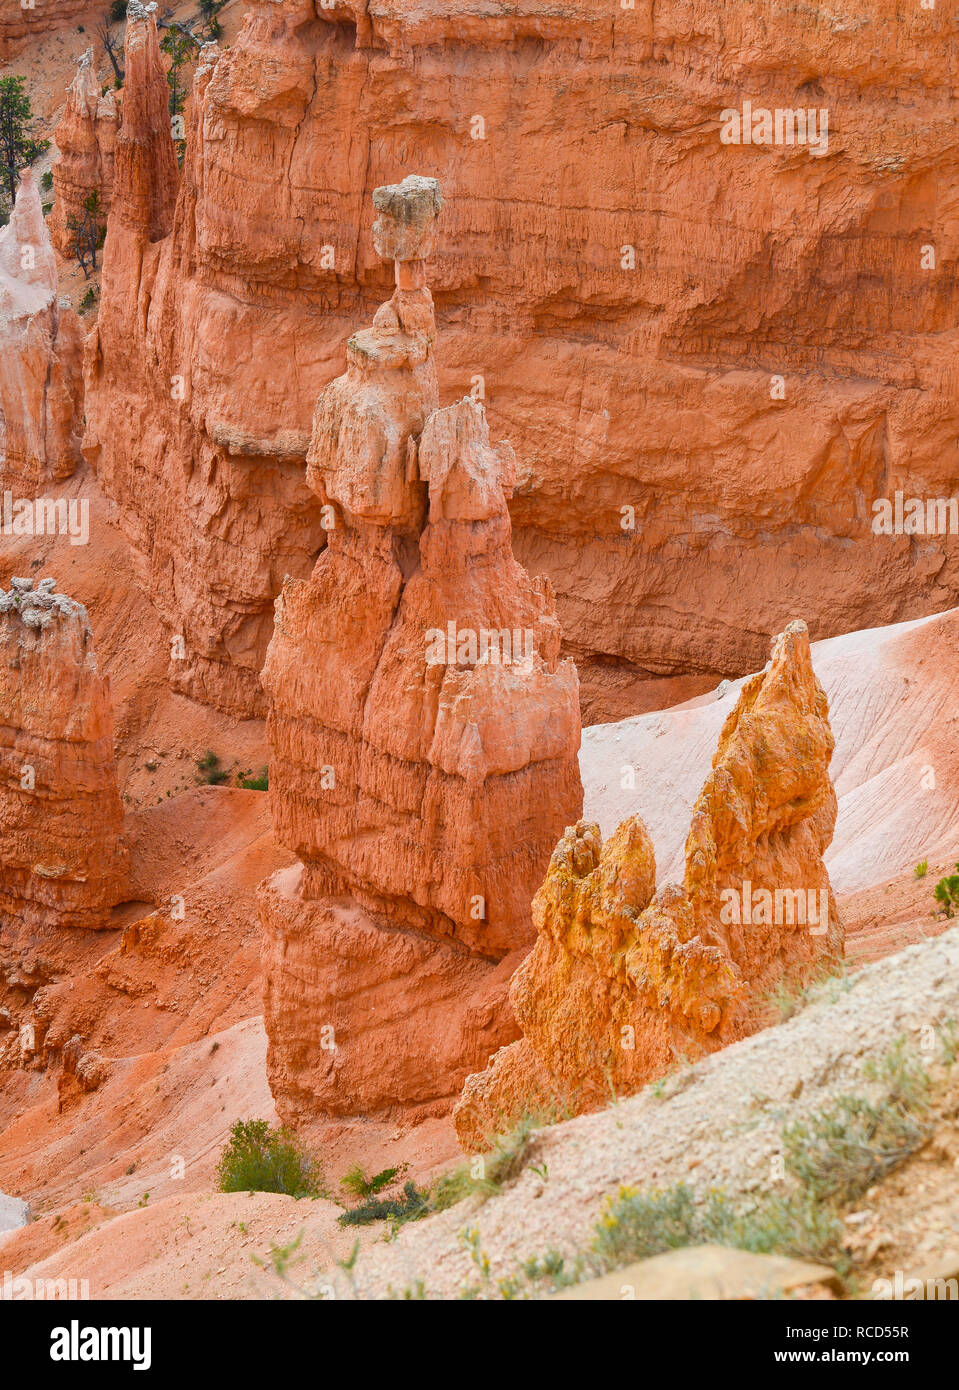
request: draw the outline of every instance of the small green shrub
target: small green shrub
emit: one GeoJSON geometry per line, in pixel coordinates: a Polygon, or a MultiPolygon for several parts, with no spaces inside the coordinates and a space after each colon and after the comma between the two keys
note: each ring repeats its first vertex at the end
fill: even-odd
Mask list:
{"type": "Polygon", "coordinates": [[[942,878],[934,889],[934,896],[941,906],[942,910],[947,918],[952,918],[959,907],[959,862],[956,866],[956,874],[942,878]]]}
{"type": "Polygon", "coordinates": [[[391,1220],[395,1226],[424,1217],[430,1212],[428,1193],[419,1190],[411,1179],[404,1184],[402,1197],[380,1198],[372,1196],[339,1216],[338,1221],[342,1226],[365,1225],[380,1221],[391,1220]]]}
{"type": "Polygon", "coordinates": [[[290,1133],[281,1127],[273,1128],[264,1120],[236,1121],[231,1130],[230,1138],[221,1155],[217,1170],[218,1187],[221,1192],[258,1191],[281,1193],[295,1197],[327,1196],[321,1168],[290,1133]]]}
{"type": "Polygon", "coordinates": [[[699,1231],[699,1220],[692,1191],[683,1183],[663,1190],[655,1189],[648,1192],[621,1186],[616,1199],[608,1199],[598,1224],[592,1247],[602,1266],[611,1268],[662,1253],[667,1250],[705,1242],[699,1231]]]}
{"type": "Polygon", "coordinates": [[[491,1197],[499,1194],[505,1186],[518,1177],[526,1166],[535,1131],[555,1120],[540,1113],[527,1112],[510,1131],[492,1138],[490,1150],[478,1159],[482,1176],[474,1176],[472,1169],[477,1160],[469,1164],[462,1164],[439,1177],[431,1189],[430,1199],[432,1211],[443,1211],[474,1195],[491,1197]]]}
{"type": "Polygon", "coordinates": [[[209,785],[221,785],[229,778],[229,772],[220,766],[220,760],[217,754],[211,750],[207,750],[203,758],[197,761],[196,765],[199,773],[198,781],[202,784],[209,785]]]}
{"type": "Polygon", "coordinates": [[[914,868],[914,878],[921,879],[927,875],[928,869],[928,860],[920,860],[914,868]]]}
{"type": "Polygon", "coordinates": [[[247,790],[260,791],[267,791],[269,786],[268,775],[268,768],[263,768],[257,776],[247,775],[239,775],[237,780],[240,787],[247,790]]]}
{"type": "Polygon", "coordinates": [[[959,1057],[959,1032],[954,1021],[950,1019],[944,1021],[940,1028],[940,1042],[944,1064],[948,1067],[953,1066],[959,1057]]]}
{"type": "Polygon", "coordinates": [[[382,1191],[394,1184],[397,1179],[406,1170],[406,1166],[388,1168],[368,1179],[361,1167],[356,1163],[340,1180],[340,1184],[343,1189],[358,1199],[363,1200],[376,1196],[382,1191]]]}
{"type": "Polygon", "coordinates": [[[85,292],[79,301],[78,310],[81,316],[86,314],[93,306],[96,300],[96,295],[94,287],[90,286],[85,292]]]}

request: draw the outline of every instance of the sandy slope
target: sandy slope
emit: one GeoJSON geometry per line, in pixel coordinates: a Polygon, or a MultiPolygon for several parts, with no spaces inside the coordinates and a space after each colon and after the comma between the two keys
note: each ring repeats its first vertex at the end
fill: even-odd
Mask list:
{"type": "MultiPolygon", "coordinates": [[[[460,1235],[469,1226],[479,1229],[479,1246],[490,1258],[493,1279],[515,1274],[519,1262],[553,1249],[572,1254],[588,1244],[605,1196],[623,1184],[661,1188],[683,1180],[700,1193],[715,1185],[732,1194],[765,1191],[770,1185],[771,1157],[778,1152],[783,1125],[829,1105],[837,1095],[868,1092],[867,1060],[882,1058],[900,1037],[921,1049],[924,1029],[959,1022],[959,930],[955,930],[866,968],[844,984],[829,981],[806,1008],[784,1024],[763,1031],[674,1074],[661,1091],[654,1087],[603,1110],[544,1130],[537,1138],[528,1166],[514,1186],[482,1206],[463,1205],[404,1229],[396,1241],[361,1256],[352,1282],[337,1272],[333,1276],[343,1296],[374,1297],[423,1282],[427,1293],[450,1297],[479,1280],[477,1269],[460,1235]]],[[[959,1194],[951,1145],[927,1158],[942,1166],[950,1199],[937,1200],[937,1224],[922,1221],[909,1256],[929,1259],[959,1248],[959,1194]]]]}
{"type": "Polygon", "coordinates": [[[88,1281],[90,1298],[247,1298],[292,1296],[273,1273],[257,1267],[256,1258],[270,1264],[270,1247],[287,1247],[300,1238],[289,1275],[304,1279],[333,1261],[349,1256],[356,1237],[336,1224],[339,1208],[325,1200],[298,1200],[268,1193],[206,1194],[185,1193],[122,1214],[88,1230],[45,1218],[42,1234],[28,1227],[0,1247],[0,1263],[35,1280],[63,1278],[88,1281]]]}
{"type": "MultiPolygon", "coordinates": [[[[183,1193],[90,1228],[91,1212],[69,1211],[59,1226],[51,1219],[0,1240],[0,1265],[34,1278],[87,1278],[95,1297],[286,1297],[295,1292],[251,1261],[303,1235],[289,1274],[293,1284],[323,1297],[388,1297],[421,1286],[430,1297],[456,1297],[465,1287],[480,1284],[483,1296],[496,1296],[495,1280],[515,1274],[521,1261],[554,1249],[572,1255],[588,1246],[604,1197],[624,1183],[650,1188],[683,1181],[699,1192],[716,1184],[732,1195],[766,1191],[784,1124],[827,1106],[840,1094],[862,1094],[870,1089],[865,1067],[903,1037],[922,1050],[924,1031],[959,1020],[959,930],[867,967],[847,982],[828,981],[797,1016],[674,1074],[661,1089],[651,1089],[596,1113],[539,1132],[519,1180],[485,1204],[474,1198],[402,1231],[394,1242],[383,1243],[376,1229],[364,1231],[358,1261],[349,1275],[335,1265],[352,1251],[353,1235],[337,1227],[333,1205],[258,1194],[183,1193]],[[468,1227],[479,1231],[479,1247],[491,1261],[491,1283],[484,1284],[462,1238],[468,1227]]],[[[959,1135],[959,1086],[931,1144],[905,1169],[866,1196],[863,1207],[870,1224],[872,1275],[943,1258],[959,1249],[959,1135]]]]}

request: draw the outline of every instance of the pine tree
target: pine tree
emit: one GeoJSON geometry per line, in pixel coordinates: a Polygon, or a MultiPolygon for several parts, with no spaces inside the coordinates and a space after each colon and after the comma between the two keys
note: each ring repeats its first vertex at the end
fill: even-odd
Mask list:
{"type": "Polygon", "coordinates": [[[21,77],[1,77],[0,82],[0,173],[12,206],[16,196],[19,170],[32,162],[49,147],[49,141],[36,141],[30,137],[29,132],[33,118],[30,100],[25,89],[25,79],[21,77]]]}

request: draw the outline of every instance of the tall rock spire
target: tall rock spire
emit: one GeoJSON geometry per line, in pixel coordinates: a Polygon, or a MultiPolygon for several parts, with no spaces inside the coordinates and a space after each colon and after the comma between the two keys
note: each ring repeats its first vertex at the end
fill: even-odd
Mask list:
{"type": "Polygon", "coordinates": [[[495,957],[532,940],[529,900],[558,833],[580,806],[578,685],[574,665],[559,659],[560,635],[549,584],[532,580],[513,557],[507,504],[516,467],[510,447],[491,448],[483,407],[469,400],[437,411],[433,307],[422,264],[442,200],[434,180],[408,178],[402,185],[377,191],[375,239],[381,254],[395,258],[397,289],[367,330],[352,335],[346,372],[321,395],[316,410],[307,478],[329,510],[329,542],[310,580],[288,583],[277,605],[277,625],[263,677],[270,699],[276,835],[305,861],[307,897],[348,890],[389,916],[495,957]],[[336,790],[325,793],[317,780],[322,767],[332,767],[336,790]]]}
{"type": "Polygon", "coordinates": [[[30,924],[90,928],[109,926],[110,909],[122,898],[128,854],[122,834],[123,817],[113,746],[113,720],[108,680],[98,672],[87,614],[83,606],[55,592],[55,581],[13,578],[10,592],[0,591],[0,910],[30,924]]]}
{"type": "Polygon", "coordinates": [[[158,41],[155,15],[157,5],[130,0],[127,13],[123,118],[116,142],[114,173],[114,204],[117,217],[124,226],[142,232],[151,243],[167,237],[172,227],[179,177],[169,111],[169,89],[158,41]]]}
{"type": "Polygon", "coordinates": [[[82,336],[79,321],[67,303],[62,305],[57,296],[58,279],[56,261],[32,170],[24,169],[10,221],[0,232],[0,483],[31,498],[46,480],[71,476],[80,460],[82,336]]]}
{"type": "Polygon", "coordinates": [[[63,255],[70,255],[74,235],[68,225],[69,219],[81,216],[84,203],[95,190],[99,194],[104,222],[112,204],[114,159],[119,117],[119,110],[115,91],[110,87],[101,95],[91,46],[78,59],[77,72],[68,90],[65,108],[54,134],[60,158],[53,166],[54,205],[49,220],[52,242],[63,255]]]}
{"type": "Polygon", "coordinates": [[[271,1070],[279,1105],[311,1095],[316,1109],[343,1110],[360,1090],[368,1108],[403,1100],[449,1107],[453,1083],[469,1055],[487,1055],[491,1036],[514,1035],[500,980],[496,1000],[484,997],[503,957],[533,941],[530,900],[558,834],[580,811],[578,682],[573,662],[560,660],[560,634],[549,584],[529,577],[512,555],[508,501],[516,466],[510,446],[492,447],[482,405],[469,400],[438,410],[433,306],[424,268],[442,201],[435,180],[412,178],[376,192],[375,245],[395,266],[396,290],[367,328],[349,339],[346,372],[319,396],[307,474],[327,513],[328,541],[311,578],[284,585],[263,679],[270,700],[271,794],[277,839],[296,852],[303,866],[292,902],[271,885],[264,891],[271,1070]],[[313,1019],[338,1013],[347,1036],[359,1025],[348,991],[338,999],[347,927],[341,923],[327,957],[329,903],[346,899],[363,907],[371,925],[356,937],[366,1003],[370,990],[384,994],[382,1020],[390,1018],[403,952],[427,953],[415,1012],[446,1046],[432,1045],[405,1082],[376,1077],[377,1060],[358,1045],[334,1064],[303,1042],[303,1022],[290,1017],[303,1003],[303,970],[311,980],[313,1019]],[[381,942],[379,952],[369,950],[369,932],[381,942]]]}

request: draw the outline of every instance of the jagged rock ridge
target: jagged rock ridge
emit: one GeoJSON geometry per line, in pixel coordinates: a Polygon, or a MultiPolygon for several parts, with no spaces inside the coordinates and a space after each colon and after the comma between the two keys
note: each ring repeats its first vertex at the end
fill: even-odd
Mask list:
{"type": "Polygon", "coordinates": [[[485,1072],[469,1077],[455,1115],[458,1136],[466,1148],[480,1148],[529,1108],[586,1110],[638,1089],[680,1061],[723,1046],[753,1029],[774,987],[803,983],[842,956],[843,934],[823,859],[835,826],[837,799],[827,771],[833,748],[826,698],[813,673],[806,624],[796,621],[777,639],[767,670],[750,678],[723,727],[712,769],[696,804],[686,845],[685,882],[657,887],[653,845],[642,819],[632,815],[603,845],[598,827],[584,822],[567,829],[554,852],[546,879],[533,902],[538,941],[511,981],[510,998],[524,1037],[495,1056],[485,1072]]]}

